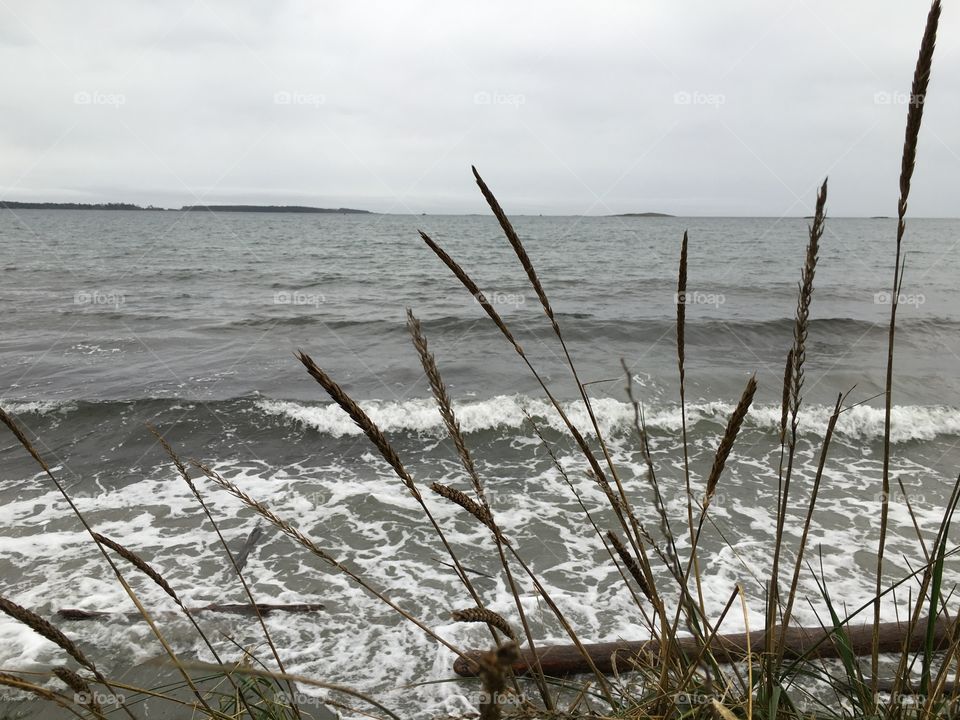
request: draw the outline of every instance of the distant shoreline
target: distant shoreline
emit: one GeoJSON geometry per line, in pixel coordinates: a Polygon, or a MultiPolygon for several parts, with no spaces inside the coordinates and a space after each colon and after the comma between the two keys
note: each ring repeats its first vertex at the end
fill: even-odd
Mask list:
{"type": "Polygon", "coordinates": [[[655,212],[645,212],[641,213],[621,213],[612,215],[608,217],[631,217],[654,218],[672,218],[676,216],[670,214],[655,212]]]}
{"type": "Polygon", "coordinates": [[[260,212],[283,213],[322,213],[361,214],[375,214],[367,210],[347,208],[322,208],[307,206],[279,206],[271,205],[267,206],[251,205],[197,205],[195,206],[184,206],[179,210],[189,212],[205,211],[212,212],[260,212]]]}
{"type": "Polygon", "coordinates": [[[375,214],[367,210],[347,208],[323,208],[308,206],[264,205],[204,205],[184,206],[178,209],[149,206],[145,207],[129,203],[60,203],[0,201],[0,208],[7,209],[38,210],[85,210],[193,212],[203,211],[212,212],[253,212],[286,213],[363,214],[375,214]]]}
{"type": "MultiPolygon", "coordinates": [[[[69,210],[187,212],[206,212],[314,214],[382,215],[379,211],[351,208],[327,208],[293,205],[188,205],[177,208],[167,208],[151,205],[143,206],[132,203],[111,202],[107,203],[37,202],[6,201],[0,199],[0,210],[69,210]]],[[[780,220],[793,219],[811,220],[813,216],[739,215],[676,215],[658,212],[624,213],[601,215],[587,215],[527,212],[513,214],[518,218],[548,217],[559,218],[583,218],[602,219],[616,218],[711,219],[743,219],[780,220]]],[[[389,215],[475,217],[485,213],[415,212],[401,213],[385,213],[389,215]]],[[[836,215],[829,218],[835,220],[859,219],[864,220],[891,220],[895,217],[879,215],[836,215]]],[[[917,216],[913,220],[952,220],[960,218],[917,216]]]]}

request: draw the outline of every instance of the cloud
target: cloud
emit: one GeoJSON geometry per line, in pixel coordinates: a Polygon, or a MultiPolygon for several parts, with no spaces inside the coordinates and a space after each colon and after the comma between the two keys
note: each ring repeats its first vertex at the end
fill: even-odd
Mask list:
{"type": "MultiPolygon", "coordinates": [[[[681,214],[757,215],[808,214],[816,184],[830,174],[832,215],[893,214],[908,88],[926,13],[922,6],[891,2],[706,3],[611,3],[601,6],[555,3],[236,3],[201,0],[165,3],[104,2],[92,7],[63,3],[0,4],[0,46],[7,72],[0,104],[0,181],[5,199],[119,200],[175,206],[195,202],[259,202],[357,206],[385,212],[482,212],[468,168],[476,163],[512,213],[606,213],[655,210],[681,214]]],[[[910,211],[924,215],[957,215],[953,193],[960,167],[959,100],[952,78],[960,68],[955,17],[948,9],[942,22],[910,211]]]]}

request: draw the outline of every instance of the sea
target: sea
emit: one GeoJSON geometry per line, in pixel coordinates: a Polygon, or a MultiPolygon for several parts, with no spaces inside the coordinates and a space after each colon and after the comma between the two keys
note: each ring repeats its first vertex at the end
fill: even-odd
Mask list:
{"type": "MultiPolygon", "coordinates": [[[[302,349],[360,403],[396,449],[488,606],[517,625],[517,614],[488,532],[471,517],[427,489],[433,481],[469,489],[405,325],[408,307],[421,320],[499,524],[584,641],[644,638],[643,619],[574,494],[532,426],[534,422],[601,530],[616,527],[604,497],[536,379],[475,300],[418,236],[426,232],[468,272],[504,319],[550,390],[592,443],[596,441],[566,357],[512,248],[490,215],[295,214],[132,211],[4,210],[0,215],[0,405],[16,419],[90,525],[151,562],[190,607],[243,602],[245,597],[208,519],[147,426],[156,427],[185,462],[200,461],[264,504],[458,648],[487,647],[491,637],[482,627],[453,622],[450,612],[473,605],[423,512],[372,444],[307,373],[294,354],[302,349]]],[[[781,451],[778,432],[785,359],[791,344],[809,221],[803,218],[517,217],[513,221],[542,282],[634,508],[655,542],[665,547],[627,392],[628,377],[641,408],[670,527],[682,556],[688,548],[676,328],[677,274],[683,232],[690,236],[686,309],[686,406],[692,491],[699,501],[723,430],[750,376],[760,387],[718,485],[700,541],[700,570],[709,613],[716,618],[738,587],[746,600],[724,619],[725,631],[760,627],[773,544],[781,451]]],[[[811,307],[797,453],[789,503],[783,579],[789,579],[829,416],[840,395],[845,407],[828,451],[795,608],[797,622],[814,626],[827,617],[820,582],[841,612],[853,613],[872,598],[882,496],[883,408],[896,220],[830,218],[822,238],[811,307]]],[[[894,360],[890,518],[885,587],[923,566],[960,468],[960,220],[909,218],[894,360]]],[[[453,675],[453,653],[265,522],[243,572],[258,602],[324,604],[322,612],[270,614],[266,624],[288,671],[360,690],[407,717],[432,717],[475,709],[479,685],[453,675]]],[[[134,607],[55,486],[7,430],[0,427],[0,576],[3,595],[56,622],[109,676],[163,653],[146,624],[126,619],[134,607]],[[98,621],[57,621],[63,607],[109,613],[98,621]]],[[[59,648],[5,615],[0,618],[0,670],[45,672],[65,660],[59,648]]],[[[126,576],[177,653],[209,661],[209,652],[163,591],[130,568],[126,576]]],[[[272,666],[261,629],[247,617],[207,612],[199,616],[219,651],[232,661],[249,652],[272,666]]],[[[259,523],[256,513],[192,471],[227,543],[236,551],[259,523]]],[[[521,594],[541,643],[568,641],[528,579],[521,594]]],[[[901,617],[918,582],[909,580],[884,598],[883,619],[901,617]]],[[[667,600],[677,597],[667,569],[650,553],[667,600]]],[[[947,559],[947,580],[957,580],[957,559],[947,559]]],[[[305,684],[302,691],[322,700],[326,691],[305,684]]]]}

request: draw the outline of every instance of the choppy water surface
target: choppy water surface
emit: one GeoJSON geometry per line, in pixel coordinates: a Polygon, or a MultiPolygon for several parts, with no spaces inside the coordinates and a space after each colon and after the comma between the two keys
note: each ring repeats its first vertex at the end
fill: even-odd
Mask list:
{"type": "MultiPolygon", "coordinates": [[[[558,345],[513,254],[492,218],[30,211],[0,214],[0,298],[0,394],[97,530],[143,553],[193,605],[243,601],[204,515],[144,424],[156,424],[184,457],[197,457],[270,506],[455,643],[471,646],[488,641],[484,631],[451,623],[449,611],[469,604],[418,506],[350,420],[332,405],[292,355],[301,347],[343,384],[387,433],[418,483],[438,481],[464,487],[464,476],[432,402],[404,324],[406,306],[421,318],[499,519],[585,639],[640,638],[637,613],[572,493],[524,419],[527,412],[542,426],[588,507],[612,527],[603,498],[535,382],[474,301],[417,237],[418,227],[438,241],[475,277],[582,429],[589,427],[558,345]]],[[[687,328],[688,418],[695,485],[700,488],[729,415],[748,377],[755,372],[761,387],[719,489],[703,541],[706,596],[717,613],[740,582],[750,597],[757,627],[774,528],[781,384],[806,239],[806,221],[764,219],[528,218],[515,221],[552,301],[638,512],[651,529],[657,528],[619,360],[627,362],[644,410],[668,511],[681,538],[686,518],[674,334],[676,265],[682,231],[690,230],[687,328]]],[[[826,422],[837,394],[852,389],[849,404],[867,401],[842,416],[827,465],[809,547],[820,549],[831,595],[852,609],[870,596],[879,518],[883,420],[882,391],[895,225],[891,220],[835,219],[823,237],[813,308],[793,514],[804,514],[826,422]]],[[[249,559],[248,578],[261,602],[324,602],[325,613],[268,618],[289,670],[359,687],[400,708],[415,698],[423,713],[463,710],[475,689],[462,681],[408,691],[409,684],[451,677],[452,655],[270,528],[249,559]]],[[[959,221],[915,220],[908,225],[906,279],[900,305],[893,421],[894,475],[905,484],[922,530],[931,537],[960,463],[960,358],[959,221]]],[[[60,607],[126,611],[133,608],[51,484],[8,434],[0,445],[0,574],[5,595],[48,616],[60,607]]],[[[486,574],[475,581],[493,608],[514,619],[515,611],[484,528],[441,499],[428,500],[467,565],[486,574]]],[[[120,669],[161,652],[142,627],[119,621],[63,625],[107,669],[120,669]]],[[[0,667],[46,669],[59,657],[55,648],[15,622],[0,618],[0,667]]],[[[891,503],[890,573],[896,578],[923,557],[900,494],[891,503]]],[[[202,481],[225,536],[239,546],[256,523],[250,510],[202,481]]],[[[262,642],[249,620],[208,615],[207,622],[248,647],[262,642]]],[[[179,648],[207,655],[184,621],[166,619],[164,629],[179,648]]],[[[544,638],[563,640],[530,590],[524,598],[544,638]]],[[[171,609],[162,593],[135,576],[132,583],[156,608],[171,609]]],[[[805,575],[801,590],[818,608],[816,583],[805,575]]],[[[818,622],[807,602],[796,603],[801,622],[818,622]]]]}

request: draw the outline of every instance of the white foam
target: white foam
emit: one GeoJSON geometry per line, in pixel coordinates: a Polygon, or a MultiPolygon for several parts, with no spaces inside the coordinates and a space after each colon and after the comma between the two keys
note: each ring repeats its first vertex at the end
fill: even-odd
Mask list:
{"type": "MultiPolygon", "coordinates": [[[[434,558],[448,559],[420,509],[387,465],[358,446],[346,454],[336,443],[315,443],[308,459],[278,467],[259,460],[210,462],[214,468],[302,531],[458,647],[486,647],[490,636],[482,626],[449,622],[450,610],[471,604],[452,572],[434,558]]],[[[327,609],[319,614],[271,615],[266,620],[288,670],[365,691],[411,718],[476,708],[476,684],[439,682],[412,690],[407,685],[451,678],[452,655],[339,574],[265,524],[263,538],[248,560],[247,579],[262,602],[323,602],[327,609]]],[[[484,446],[476,455],[497,520],[581,636],[589,642],[644,637],[640,614],[562,477],[540,452],[503,455],[484,446]]],[[[166,466],[122,487],[91,482],[74,499],[81,511],[96,521],[96,529],[137,551],[163,574],[191,607],[215,601],[240,602],[243,596],[201,511],[173,468],[166,466]]],[[[46,614],[61,606],[124,612],[134,610],[62,499],[40,475],[23,481],[27,492],[0,511],[0,556],[19,576],[5,593],[18,602],[46,614]]],[[[738,602],[724,620],[724,631],[762,626],[765,572],[770,568],[778,444],[771,455],[733,452],[710,510],[713,519],[700,541],[704,590],[710,618],[716,619],[736,585],[743,587],[749,620],[745,622],[738,602]]],[[[876,485],[881,463],[855,454],[828,463],[805,557],[819,569],[820,557],[833,600],[852,609],[870,598],[879,509],[876,485]]],[[[475,581],[488,605],[517,626],[518,617],[486,529],[456,506],[424,492],[429,507],[466,565],[492,576],[475,581]]],[[[68,634],[84,642],[109,673],[160,652],[142,623],[61,623],[68,634]]],[[[631,436],[632,410],[628,404],[603,399],[595,405],[604,427],[624,430],[610,448],[643,524],[658,537],[659,518],[649,501],[642,458],[631,436]]],[[[665,459],[660,481],[682,559],[688,548],[682,469],[665,458],[678,457],[679,411],[670,407],[648,411],[647,424],[672,434],[654,448],[655,460],[665,459]]],[[[525,408],[559,430],[563,426],[546,404],[512,396],[462,404],[461,421],[469,432],[504,426],[509,431],[493,443],[514,446],[525,408]]],[[[59,650],[21,626],[0,618],[0,667],[46,669],[59,660],[59,650]]],[[[387,429],[441,434],[443,425],[427,399],[400,403],[366,403],[373,417],[387,429]]],[[[949,487],[897,456],[891,472],[897,477],[915,474],[913,508],[924,534],[933,534],[949,487]]],[[[783,567],[785,584],[793,567],[795,547],[816,462],[816,448],[803,447],[796,463],[783,567]]],[[[691,449],[694,486],[699,489],[732,405],[703,404],[691,407],[692,422],[709,423],[691,449]]],[[[253,514],[233,498],[198,480],[230,544],[241,543],[254,524],[253,514]]],[[[332,433],[358,432],[338,409],[292,403],[263,403],[277,415],[332,433]]],[[[228,659],[236,658],[236,647],[220,637],[229,636],[244,646],[263,648],[259,626],[244,619],[204,614],[201,620],[228,659]]],[[[906,508],[897,497],[890,503],[889,565],[906,556],[915,566],[923,561],[906,508]]],[[[582,460],[561,450],[561,460],[584,503],[604,528],[614,526],[601,488],[582,473],[582,460]]],[[[569,642],[526,577],[520,577],[523,601],[539,643],[569,642]]],[[[419,462],[415,454],[436,443],[420,442],[409,467],[423,488],[431,481],[464,484],[454,459],[419,462]]],[[[794,613],[798,623],[812,626],[823,609],[816,584],[805,568],[794,613]]],[[[164,614],[164,632],[179,651],[208,656],[186,622],[164,614]]],[[[141,575],[129,572],[128,579],[149,608],[166,612],[173,602],[141,575]]],[[[876,433],[877,410],[865,414],[859,409],[850,412],[848,432],[876,433]]],[[[779,409],[759,408],[749,422],[772,432],[779,422],[779,409]]],[[[657,559],[653,566],[669,607],[675,607],[676,591],[657,559]]],[[[827,408],[805,410],[804,423],[826,422],[827,408]]],[[[882,608],[883,619],[894,619],[896,606],[892,598],[882,608]]],[[[587,416],[571,403],[575,423],[587,428],[587,416]]],[[[950,563],[950,584],[958,573],[950,563]]]]}
{"type": "Polygon", "coordinates": [[[19,414],[32,414],[43,415],[54,412],[65,414],[77,408],[73,401],[10,401],[0,398],[0,406],[7,412],[15,416],[19,414]]]}
{"type": "MultiPolygon", "coordinates": [[[[547,401],[521,396],[498,396],[490,399],[455,404],[454,408],[463,430],[468,433],[501,429],[520,429],[526,422],[525,412],[544,425],[563,432],[565,426],[557,411],[547,401]]],[[[413,399],[404,401],[368,401],[360,403],[364,410],[381,429],[388,432],[443,433],[443,425],[439,412],[431,399],[413,399]]],[[[960,410],[948,407],[904,405],[892,408],[891,440],[898,443],[916,440],[930,440],[939,435],[960,435],[960,410]]],[[[323,434],[339,437],[362,434],[360,430],[336,404],[311,405],[288,401],[263,400],[256,404],[264,412],[294,420],[323,434]]],[[[872,440],[882,438],[884,429],[884,409],[862,405],[842,412],[835,433],[854,439],[872,440]]],[[[633,428],[634,414],[631,404],[608,398],[593,400],[593,409],[604,433],[628,432],[633,428]]],[[[687,404],[688,428],[704,421],[724,426],[735,405],[721,402],[687,404]]],[[[646,409],[645,420],[648,429],[675,432],[681,428],[682,418],[679,406],[646,409]]],[[[823,436],[833,408],[818,405],[804,408],[800,413],[800,432],[823,436]]],[[[781,412],[780,406],[762,405],[751,408],[747,421],[748,425],[773,431],[779,427],[781,412]]],[[[563,404],[564,411],[581,430],[590,426],[589,417],[580,401],[563,404]]]]}

